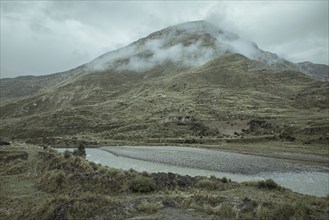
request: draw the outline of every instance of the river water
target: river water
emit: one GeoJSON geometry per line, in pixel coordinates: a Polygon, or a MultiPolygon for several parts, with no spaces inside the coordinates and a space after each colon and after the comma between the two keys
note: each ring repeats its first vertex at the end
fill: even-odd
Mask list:
{"type": "MultiPolygon", "coordinates": [[[[105,147],[98,149],[86,149],[87,157],[88,160],[115,168],[126,170],[133,169],[137,171],[144,171],[152,173],[163,172],[170,172],[182,175],[199,176],[215,176],[220,178],[225,177],[237,182],[261,180],[270,178],[282,186],[299,193],[320,196],[325,196],[329,194],[329,169],[324,167],[317,167],[308,165],[293,163],[277,159],[212,150],[196,148],[171,147],[167,146],[155,147],[139,147],[121,146],[119,147],[105,147]]],[[[68,149],[62,148],[58,151],[63,152],[68,149]]]]}

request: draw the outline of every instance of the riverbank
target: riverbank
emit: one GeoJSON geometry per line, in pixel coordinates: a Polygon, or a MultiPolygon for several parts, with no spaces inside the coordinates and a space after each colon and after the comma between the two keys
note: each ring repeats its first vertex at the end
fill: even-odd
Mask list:
{"type": "Polygon", "coordinates": [[[122,146],[118,147],[104,147],[99,149],[87,149],[87,159],[109,166],[127,170],[133,168],[139,171],[154,172],[171,172],[183,175],[200,176],[215,176],[221,178],[225,176],[237,182],[265,180],[270,178],[287,188],[300,193],[321,196],[327,195],[329,191],[329,168],[317,165],[293,162],[286,160],[228,152],[223,151],[198,148],[161,146],[122,146]],[[101,153],[101,149],[110,153],[101,153]]]}
{"type": "Polygon", "coordinates": [[[16,143],[12,146],[0,147],[0,165],[1,196],[0,218],[7,219],[31,219],[35,218],[44,219],[63,219],[67,218],[76,219],[170,219],[176,218],[181,219],[281,219],[327,219],[329,212],[329,202],[328,197],[322,198],[298,194],[281,187],[270,181],[266,181],[242,183],[231,182],[226,178],[217,178],[193,177],[162,173],[155,174],[141,173],[132,170],[124,171],[105,167],[68,153],[58,153],[50,148],[44,149],[36,146],[16,143]]]}
{"type": "Polygon", "coordinates": [[[128,146],[110,147],[111,146],[99,148],[115,155],[129,158],[173,165],[182,167],[186,167],[232,173],[252,175],[264,172],[329,172],[328,168],[321,166],[307,166],[300,163],[290,163],[284,160],[280,160],[261,156],[248,155],[239,153],[222,151],[218,150],[199,148],[184,147],[164,146],[128,146]]]}
{"type": "Polygon", "coordinates": [[[65,137],[52,137],[39,139],[27,140],[28,143],[59,148],[74,148],[81,144],[88,148],[98,148],[104,146],[169,146],[186,147],[203,148],[230,152],[251,155],[288,160],[290,162],[320,165],[329,167],[329,156],[328,141],[325,137],[322,142],[292,141],[287,141],[281,140],[270,135],[239,138],[210,138],[204,137],[201,139],[196,137],[192,139],[170,138],[164,138],[160,139],[152,138],[136,140],[117,140],[105,139],[99,136],[96,137],[85,135],[83,136],[73,137],[69,136],[65,137]]]}

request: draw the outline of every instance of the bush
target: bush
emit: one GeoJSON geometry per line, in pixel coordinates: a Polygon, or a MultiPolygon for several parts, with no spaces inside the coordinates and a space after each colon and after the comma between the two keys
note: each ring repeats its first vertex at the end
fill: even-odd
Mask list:
{"type": "Polygon", "coordinates": [[[153,203],[145,202],[146,203],[142,203],[137,206],[137,210],[143,212],[149,213],[150,214],[155,213],[159,210],[158,209],[157,205],[153,203]]]}
{"type": "Polygon", "coordinates": [[[227,204],[223,204],[223,206],[222,204],[218,211],[220,216],[224,218],[231,219],[235,217],[235,213],[231,205],[227,204]]]}
{"type": "Polygon", "coordinates": [[[67,178],[64,172],[65,171],[59,170],[57,171],[49,171],[44,174],[39,181],[39,186],[46,190],[46,191],[53,192],[64,188],[64,186],[67,182],[67,178]]]}
{"type": "Polygon", "coordinates": [[[221,182],[226,183],[230,181],[225,177],[224,176],[221,180],[221,182]]]}
{"type": "Polygon", "coordinates": [[[20,159],[14,161],[10,163],[9,162],[6,166],[6,171],[4,172],[8,175],[14,175],[23,173],[27,171],[28,169],[28,163],[20,159]]]}
{"type": "Polygon", "coordinates": [[[89,161],[89,165],[94,169],[92,170],[98,170],[99,168],[99,166],[95,163],[91,161],[89,161]]]}
{"type": "Polygon", "coordinates": [[[258,206],[256,209],[256,214],[255,212],[256,218],[257,220],[270,219],[269,209],[265,207],[258,206]]]}
{"type": "Polygon", "coordinates": [[[291,129],[287,129],[287,130],[282,131],[279,136],[281,139],[284,139],[288,141],[292,141],[291,142],[296,140],[296,137],[295,139],[294,134],[292,130],[291,129]]]}
{"type": "Polygon", "coordinates": [[[65,150],[64,155],[65,160],[66,159],[70,157],[71,157],[72,154],[73,153],[67,150],[65,150]]]}
{"type": "Polygon", "coordinates": [[[86,157],[86,153],[85,148],[83,145],[84,144],[80,144],[78,147],[78,149],[76,149],[73,151],[73,155],[80,156],[84,158],[86,157]]]}
{"type": "Polygon", "coordinates": [[[104,212],[104,207],[108,207],[115,204],[109,196],[96,194],[89,192],[85,192],[78,195],[74,195],[70,196],[61,194],[55,194],[50,198],[44,201],[40,201],[37,207],[34,207],[32,212],[28,209],[23,211],[23,213],[16,219],[99,219],[100,213],[104,212]]]}
{"type": "Polygon", "coordinates": [[[257,182],[257,186],[258,188],[271,189],[280,189],[280,186],[271,179],[266,179],[268,180],[262,181],[257,182]]]}
{"type": "Polygon", "coordinates": [[[136,176],[131,182],[129,187],[132,191],[137,192],[145,193],[154,191],[156,187],[155,182],[151,178],[139,175],[140,176],[136,176]]]}
{"type": "Polygon", "coordinates": [[[210,190],[214,190],[218,189],[218,184],[210,180],[206,179],[201,179],[203,180],[198,181],[195,186],[198,188],[200,188],[210,190]]]}
{"type": "Polygon", "coordinates": [[[291,204],[285,203],[281,204],[273,210],[273,218],[280,220],[291,219],[301,219],[299,220],[306,219],[310,219],[310,217],[309,217],[311,212],[309,208],[304,204],[300,202],[299,203],[291,204]]]}

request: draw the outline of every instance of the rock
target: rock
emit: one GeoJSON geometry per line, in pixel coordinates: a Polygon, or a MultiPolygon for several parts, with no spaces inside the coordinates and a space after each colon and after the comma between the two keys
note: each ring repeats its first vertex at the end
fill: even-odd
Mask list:
{"type": "Polygon", "coordinates": [[[11,145],[11,143],[6,141],[0,140],[0,146],[5,145],[11,145]]]}

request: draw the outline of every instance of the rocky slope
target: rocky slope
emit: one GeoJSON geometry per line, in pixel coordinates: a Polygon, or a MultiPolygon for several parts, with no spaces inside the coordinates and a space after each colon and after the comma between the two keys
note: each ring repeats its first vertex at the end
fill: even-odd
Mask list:
{"type": "Polygon", "coordinates": [[[297,63],[299,70],[312,78],[316,80],[323,81],[328,81],[329,79],[329,67],[328,65],[320,64],[315,64],[311,62],[300,62],[302,63],[297,63]]]}

